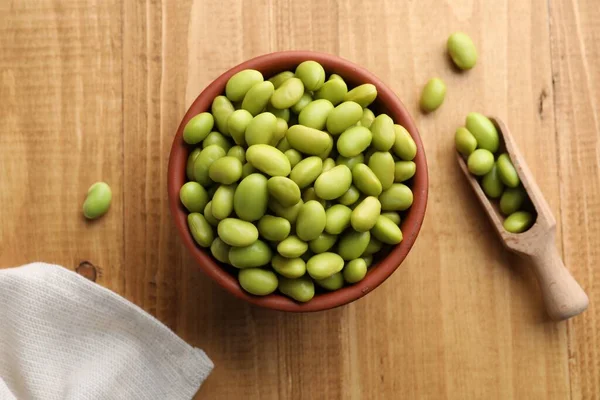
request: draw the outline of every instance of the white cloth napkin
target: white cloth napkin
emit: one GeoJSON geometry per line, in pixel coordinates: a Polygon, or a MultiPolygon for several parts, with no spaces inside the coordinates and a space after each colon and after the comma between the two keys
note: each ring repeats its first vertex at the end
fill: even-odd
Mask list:
{"type": "Polygon", "coordinates": [[[22,267],[0,270],[0,399],[191,399],[214,366],[203,351],[187,344],[161,323],[140,308],[112,292],[62,267],[40,263],[34,263],[22,267]]]}

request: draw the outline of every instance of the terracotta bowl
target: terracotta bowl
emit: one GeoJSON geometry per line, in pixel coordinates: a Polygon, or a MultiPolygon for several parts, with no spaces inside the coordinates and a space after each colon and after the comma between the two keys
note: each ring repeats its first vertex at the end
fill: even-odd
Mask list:
{"type": "Polygon", "coordinates": [[[225,72],[210,84],[196,99],[186,113],[177,130],[171,149],[168,172],[168,192],[170,209],[176,226],[181,238],[201,269],[222,287],[237,297],[253,304],[267,308],[286,311],[297,312],[326,310],[349,303],[364,296],[375,289],[395,271],[406,257],[416,239],[423,221],[428,195],[428,176],[426,159],[422,143],[417,128],[405,107],[394,93],[370,72],[344,59],[329,54],[307,51],[289,51],[267,54],[247,61],[225,72]],[[261,71],[264,76],[268,77],[285,70],[294,70],[299,63],[306,60],[315,60],[323,66],[328,74],[335,73],[343,77],[350,87],[365,83],[372,83],[377,87],[378,93],[377,101],[370,107],[376,112],[384,112],[391,116],[394,121],[402,125],[409,131],[417,145],[418,151],[415,160],[417,172],[408,184],[414,192],[414,202],[411,208],[403,214],[401,225],[404,237],[403,241],[394,247],[391,252],[370,269],[366,277],[359,283],[347,286],[337,291],[325,293],[319,293],[310,301],[302,304],[276,293],[262,297],[250,295],[242,289],[237,280],[232,267],[222,265],[212,257],[209,250],[205,250],[196,245],[187,227],[187,211],[179,201],[179,189],[187,180],[185,175],[186,163],[190,148],[182,139],[183,128],[190,119],[199,113],[210,110],[213,99],[224,92],[226,83],[230,77],[241,70],[250,68],[261,71]]]}

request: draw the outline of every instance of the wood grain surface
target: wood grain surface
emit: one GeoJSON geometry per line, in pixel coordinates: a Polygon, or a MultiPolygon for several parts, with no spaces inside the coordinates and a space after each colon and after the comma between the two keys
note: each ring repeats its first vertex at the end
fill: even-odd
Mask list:
{"type": "Polygon", "coordinates": [[[593,304],[600,294],[600,217],[600,10],[596,0],[454,0],[450,1],[268,0],[95,1],[3,0],[0,9],[0,268],[41,260],[79,270],[149,311],[191,344],[203,348],[217,366],[196,397],[212,399],[600,399],[600,309],[593,304]],[[326,312],[294,316],[251,307],[222,291],[198,270],[178,239],[167,208],[166,171],[171,140],[184,112],[201,90],[223,71],[252,56],[283,49],[309,49],[335,53],[369,69],[395,90],[414,116],[426,147],[430,178],[430,198],[425,223],[417,243],[400,269],[376,291],[348,306],[326,312]],[[558,222],[557,242],[566,264],[590,296],[590,309],[570,322],[554,323],[546,317],[537,285],[527,266],[504,250],[458,168],[453,152],[453,133],[471,110],[497,115],[507,123],[558,222]],[[470,33],[481,53],[477,67],[467,73],[456,73],[444,52],[446,37],[456,29],[470,33]],[[80,210],[87,187],[100,179],[113,187],[114,199],[110,213],[94,223],[85,222],[80,210]],[[424,116],[416,109],[421,86],[433,75],[442,77],[449,87],[445,103],[437,112],[424,116]]]}

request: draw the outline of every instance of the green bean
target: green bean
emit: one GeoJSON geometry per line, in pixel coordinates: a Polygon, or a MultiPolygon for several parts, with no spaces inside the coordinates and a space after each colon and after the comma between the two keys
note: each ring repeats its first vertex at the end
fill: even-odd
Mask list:
{"type": "Polygon", "coordinates": [[[234,74],[228,81],[225,89],[227,98],[233,102],[243,100],[244,97],[251,88],[264,80],[263,75],[259,71],[251,69],[246,69],[234,74]]]}
{"type": "Polygon", "coordinates": [[[263,296],[270,294],[276,290],[278,286],[278,280],[276,275],[271,271],[258,268],[247,268],[239,271],[238,278],[240,284],[244,290],[254,295],[263,296]]]}
{"type": "Polygon", "coordinates": [[[394,183],[395,177],[395,165],[393,157],[390,152],[384,151],[386,152],[375,152],[369,157],[368,166],[373,172],[380,182],[383,190],[387,190],[394,183]]]}
{"type": "Polygon", "coordinates": [[[381,193],[378,200],[381,202],[382,210],[387,211],[403,211],[409,208],[413,202],[413,193],[409,187],[401,183],[394,183],[389,189],[381,193]]]}
{"type": "Polygon", "coordinates": [[[509,215],[505,220],[503,224],[504,228],[509,232],[514,233],[521,233],[529,229],[533,225],[534,219],[532,214],[526,211],[518,211],[509,215]]]}
{"type": "Polygon", "coordinates": [[[217,260],[223,263],[230,264],[229,257],[229,250],[232,248],[224,242],[217,236],[213,241],[210,247],[211,253],[217,260]]]}
{"type": "Polygon", "coordinates": [[[364,194],[370,196],[379,196],[382,191],[382,186],[380,182],[375,174],[367,165],[363,164],[358,164],[352,169],[353,181],[354,185],[364,194]]]}
{"type": "Polygon", "coordinates": [[[221,147],[217,145],[210,145],[202,150],[196,159],[194,163],[193,172],[194,177],[197,182],[204,186],[208,186],[211,182],[209,175],[209,169],[213,162],[220,158],[225,157],[226,151],[221,147]]]}
{"type": "Polygon", "coordinates": [[[217,145],[223,148],[227,153],[232,146],[229,140],[222,134],[216,131],[213,131],[208,134],[202,143],[202,147],[205,148],[211,145],[217,145]]]}
{"type": "Polygon", "coordinates": [[[272,141],[271,139],[270,145],[274,147],[276,147],[279,142],[284,138],[287,132],[288,126],[287,122],[281,118],[277,118],[276,121],[276,128],[273,134],[272,141]]]}
{"type": "Polygon", "coordinates": [[[431,78],[424,87],[421,94],[420,101],[420,105],[421,109],[425,112],[431,112],[435,110],[440,107],[444,100],[446,93],[446,86],[444,82],[439,78],[431,78]]]}
{"type": "Polygon", "coordinates": [[[325,200],[332,200],[338,198],[348,191],[352,183],[352,173],[348,167],[344,165],[339,165],[326,172],[322,173],[315,181],[314,186],[315,191],[318,197],[325,200]]]}
{"type": "Polygon", "coordinates": [[[379,216],[375,225],[371,231],[374,236],[379,240],[384,243],[393,245],[401,242],[403,239],[402,231],[400,229],[393,221],[383,216],[379,216]]]}
{"type": "Polygon", "coordinates": [[[295,182],[300,189],[307,187],[311,184],[318,178],[321,173],[322,169],[322,160],[318,157],[312,156],[304,159],[297,164],[291,171],[289,175],[290,179],[295,182]]]}
{"type": "Polygon", "coordinates": [[[325,158],[327,159],[323,160],[323,166],[322,173],[328,172],[336,166],[335,160],[332,158],[325,158]]]}
{"type": "Polygon", "coordinates": [[[458,151],[465,156],[469,156],[477,147],[477,141],[473,135],[464,127],[460,127],[456,130],[455,137],[455,144],[457,151],[458,151]]]}
{"type": "Polygon", "coordinates": [[[276,241],[278,242],[283,240],[289,236],[291,229],[291,225],[289,221],[284,218],[268,215],[264,215],[259,221],[258,225],[258,229],[261,236],[266,239],[272,241],[276,241]]]}
{"type": "Polygon", "coordinates": [[[199,143],[204,140],[211,131],[214,125],[214,120],[213,115],[207,112],[203,112],[191,118],[185,126],[183,132],[183,139],[186,143],[191,144],[195,144],[199,143]]]}
{"type": "Polygon", "coordinates": [[[520,180],[518,174],[507,153],[503,153],[498,157],[497,164],[499,177],[505,185],[511,188],[515,188],[519,186],[520,180]]]}
{"type": "MultiPolygon", "coordinates": [[[[364,108],[363,110],[363,114],[361,119],[359,122],[360,125],[365,127],[370,129],[375,119],[375,116],[373,112],[368,108],[364,108]]],[[[395,141],[395,136],[394,139],[395,141]]]]}
{"type": "Polygon", "coordinates": [[[280,255],[287,258],[297,258],[304,254],[308,249],[308,244],[304,241],[300,240],[297,236],[291,235],[282,241],[277,245],[277,250],[280,255]]]}
{"type": "Polygon", "coordinates": [[[300,209],[303,204],[302,200],[299,201],[294,205],[290,207],[286,207],[282,206],[279,202],[274,199],[270,199],[268,205],[268,206],[276,215],[284,218],[288,220],[291,224],[295,224],[300,209]]]}
{"type": "Polygon", "coordinates": [[[359,199],[360,195],[360,193],[358,189],[353,185],[351,185],[351,186],[345,194],[341,196],[338,200],[339,203],[346,206],[349,206],[353,204],[359,199]]]}
{"type": "Polygon", "coordinates": [[[410,134],[403,126],[395,124],[394,126],[395,134],[395,140],[394,144],[392,148],[394,153],[401,159],[406,161],[410,161],[414,159],[416,155],[417,151],[416,143],[415,143],[410,134]]]}
{"type": "Polygon", "coordinates": [[[341,272],[338,272],[325,279],[315,280],[315,283],[321,287],[327,290],[332,291],[338,290],[344,286],[344,280],[341,272]]]}
{"type": "Polygon", "coordinates": [[[201,148],[195,148],[189,155],[187,160],[186,169],[186,175],[187,179],[191,181],[195,180],[193,173],[194,163],[197,158],[202,150],[201,148]]]}
{"type": "Polygon", "coordinates": [[[216,191],[211,201],[211,213],[213,217],[217,220],[221,220],[226,218],[230,216],[233,210],[234,199],[234,195],[236,190],[237,185],[220,185],[216,191]]]}
{"type": "Polygon", "coordinates": [[[358,103],[351,101],[345,101],[334,108],[329,114],[327,118],[326,125],[327,131],[332,135],[338,135],[361,120],[363,112],[362,108],[358,103]]]}
{"type": "Polygon", "coordinates": [[[230,264],[237,268],[243,269],[244,268],[253,268],[263,266],[270,262],[272,257],[272,251],[266,243],[260,240],[257,240],[250,245],[243,247],[232,247],[229,252],[229,256],[230,264]]]}
{"type": "Polygon", "coordinates": [[[362,84],[349,91],[346,95],[344,99],[346,101],[353,101],[359,104],[363,108],[368,106],[376,99],[377,95],[377,91],[376,87],[372,84],[362,84]]]}
{"type": "Polygon", "coordinates": [[[400,225],[401,221],[401,218],[398,212],[392,211],[385,211],[387,212],[382,212],[381,215],[393,221],[396,225],[400,225]]]}
{"type": "Polygon", "coordinates": [[[463,70],[472,69],[475,65],[478,57],[476,48],[471,39],[468,35],[462,32],[455,32],[448,38],[447,43],[448,52],[454,63],[457,67],[463,70]]]}
{"type": "Polygon", "coordinates": [[[310,92],[305,92],[297,102],[292,106],[291,107],[291,111],[292,111],[296,114],[300,114],[303,109],[314,100],[310,92]]]}
{"type": "Polygon", "coordinates": [[[309,241],[317,238],[324,230],[326,223],[326,216],[324,208],[319,202],[312,200],[302,205],[299,211],[296,223],[296,233],[299,238],[304,241],[309,241]]]}
{"type": "Polygon", "coordinates": [[[501,197],[499,205],[501,211],[504,215],[508,215],[512,214],[516,212],[521,208],[525,201],[527,197],[525,192],[522,187],[514,188],[509,188],[504,189],[505,190],[501,197]]]}
{"type": "Polygon", "coordinates": [[[343,234],[340,238],[338,245],[338,254],[345,260],[351,260],[360,257],[366,249],[369,243],[370,239],[370,235],[369,231],[362,232],[358,232],[351,230],[343,234]]]}
{"type": "Polygon", "coordinates": [[[300,258],[286,258],[278,254],[273,256],[272,263],[273,269],[279,274],[287,278],[292,278],[290,279],[298,278],[304,275],[306,271],[306,265],[305,261],[300,258]]]}
{"type": "Polygon", "coordinates": [[[301,99],[304,92],[304,85],[300,79],[293,77],[284,81],[274,92],[271,97],[271,103],[275,108],[282,109],[289,108],[296,104],[301,99]]]}
{"type": "Polygon", "coordinates": [[[411,178],[415,175],[416,169],[416,164],[412,161],[399,161],[395,162],[394,171],[394,182],[403,182],[411,178]]]}
{"type": "Polygon", "coordinates": [[[497,164],[494,164],[492,168],[483,178],[481,182],[481,185],[484,192],[489,198],[497,198],[501,196],[504,190],[504,185],[500,178],[499,174],[499,170],[497,164]]]}
{"type": "Polygon", "coordinates": [[[316,91],[320,89],[323,85],[325,80],[325,72],[323,68],[319,63],[315,61],[309,60],[310,61],[305,61],[299,64],[296,69],[295,74],[303,83],[306,90],[312,91],[316,91]]]}
{"type": "Polygon", "coordinates": [[[193,212],[202,212],[204,208],[208,202],[208,195],[205,189],[201,185],[196,182],[186,182],[181,188],[179,193],[181,202],[185,206],[188,211],[193,212]]]}
{"type": "Polygon", "coordinates": [[[253,118],[252,114],[246,110],[242,109],[234,111],[229,117],[227,121],[228,130],[231,136],[236,144],[242,146],[246,146],[245,135],[246,128],[253,118]]]}
{"type": "Polygon", "coordinates": [[[290,109],[288,108],[282,109],[278,109],[272,106],[272,104],[268,104],[266,110],[266,111],[271,113],[277,117],[283,119],[286,123],[290,121],[290,109]]]}
{"type": "Polygon", "coordinates": [[[353,209],[351,216],[351,224],[354,230],[361,232],[369,231],[374,226],[381,211],[381,204],[377,198],[372,196],[368,196],[353,209]]]}
{"type": "Polygon", "coordinates": [[[360,126],[356,126],[347,129],[340,135],[337,141],[337,149],[340,155],[347,157],[353,157],[359,155],[368,148],[372,140],[372,135],[370,129],[360,126]]]}
{"type": "Polygon", "coordinates": [[[228,120],[230,115],[235,111],[234,107],[227,97],[223,96],[216,96],[211,106],[211,111],[218,129],[221,133],[225,135],[229,135],[228,124],[228,120]]]}
{"type": "Polygon", "coordinates": [[[365,163],[365,158],[363,154],[362,153],[358,155],[350,158],[344,157],[340,155],[337,157],[336,162],[337,165],[345,165],[352,170],[354,166],[361,163],[365,163]]]}
{"type": "Polygon", "coordinates": [[[189,214],[187,218],[188,226],[192,236],[196,243],[202,247],[209,247],[212,243],[214,239],[214,234],[212,228],[203,215],[199,213],[194,212],[189,214]]]}
{"type": "Polygon", "coordinates": [[[211,226],[216,227],[218,226],[219,220],[218,220],[213,216],[212,211],[212,201],[209,201],[206,205],[203,212],[204,217],[211,226]]]}
{"type": "Polygon", "coordinates": [[[242,147],[238,145],[231,147],[231,149],[227,152],[227,156],[233,157],[237,159],[243,164],[246,162],[245,153],[245,149],[242,147]]]}
{"type": "Polygon", "coordinates": [[[297,301],[302,302],[307,302],[313,298],[315,293],[313,281],[309,277],[305,276],[294,279],[283,278],[279,278],[279,284],[278,288],[280,292],[289,297],[297,301]]]}
{"type": "Polygon", "coordinates": [[[227,185],[237,182],[241,178],[242,172],[242,164],[239,159],[231,156],[225,156],[214,161],[209,168],[209,177],[212,181],[227,185]]]}
{"type": "Polygon", "coordinates": [[[251,87],[243,98],[242,108],[250,112],[254,117],[264,110],[274,94],[275,91],[274,86],[271,82],[267,81],[258,83],[251,87]]]}
{"type": "Polygon", "coordinates": [[[321,88],[315,93],[315,99],[324,99],[328,100],[335,106],[342,102],[344,98],[348,91],[347,86],[343,79],[330,79],[326,82],[325,82],[321,88]]]}
{"type": "Polygon", "coordinates": [[[268,193],[280,204],[284,207],[292,207],[300,201],[301,195],[298,185],[291,179],[284,177],[273,177],[268,180],[267,185],[268,193]]]}
{"type": "Polygon", "coordinates": [[[345,281],[351,284],[356,283],[362,280],[366,276],[367,270],[367,264],[364,259],[358,258],[347,262],[343,270],[343,277],[345,281]]]}
{"type": "Polygon", "coordinates": [[[325,231],[332,235],[338,235],[342,233],[350,224],[352,210],[346,206],[341,204],[336,204],[326,210],[326,220],[325,231]]]}
{"type": "Polygon", "coordinates": [[[325,209],[327,206],[327,202],[319,197],[317,195],[315,191],[314,187],[308,187],[302,191],[302,199],[304,203],[305,203],[312,200],[319,202],[325,209]]]}
{"type": "Polygon", "coordinates": [[[253,243],[258,239],[258,230],[255,225],[249,222],[233,218],[227,218],[220,221],[217,228],[218,235],[225,243],[231,246],[240,247],[248,246],[253,243]]]}
{"type": "Polygon", "coordinates": [[[466,116],[466,128],[476,139],[479,149],[489,150],[491,153],[495,153],[498,149],[499,145],[499,136],[496,128],[492,121],[480,113],[472,112],[466,116]]]}
{"type": "Polygon", "coordinates": [[[241,179],[243,179],[252,174],[258,172],[258,170],[252,166],[253,165],[248,162],[244,164],[242,168],[242,174],[241,179]]]}
{"type": "Polygon", "coordinates": [[[264,112],[257,115],[250,121],[246,128],[245,135],[245,140],[248,146],[251,146],[257,144],[270,144],[277,128],[277,118],[272,114],[268,112],[264,112]]]}
{"type": "MultiPolygon", "coordinates": [[[[112,191],[109,185],[104,182],[96,182],[88,189],[86,198],[83,205],[83,214],[88,219],[95,219],[100,217],[107,213],[110,207],[112,199],[112,191]]],[[[187,204],[183,203],[186,207],[189,205],[193,207],[198,203],[198,196],[195,195],[195,200],[191,201],[187,204]]]]}
{"type": "Polygon", "coordinates": [[[246,152],[246,157],[249,163],[251,163],[255,168],[268,175],[273,176],[286,176],[290,174],[291,168],[290,162],[284,154],[276,148],[265,144],[256,144],[248,148],[246,152]]]}
{"type": "Polygon", "coordinates": [[[312,256],[308,261],[306,266],[308,274],[314,279],[325,279],[342,270],[344,265],[344,261],[340,255],[329,252],[322,253],[312,256]]]}
{"type": "Polygon", "coordinates": [[[317,156],[326,151],[333,141],[330,135],[326,133],[326,132],[300,125],[294,125],[289,128],[286,134],[286,137],[291,147],[305,154],[313,155],[317,156]]]}
{"type": "Polygon", "coordinates": [[[285,150],[284,154],[288,159],[292,168],[293,169],[302,159],[302,154],[296,150],[294,149],[290,149],[286,151],[285,150]]]}
{"type": "Polygon", "coordinates": [[[373,121],[369,129],[372,131],[372,146],[377,150],[384,152],[390,151],[395,141],[394,121],[386,114],[379,114],[373,121]]]}
{"type": "Polygon", "coordinates": [[[334,108],[333,104],[329,100],[323,99],[319,99],[311,102],[302,109],[298,117],[298,121],[301,125],[320,130],[324,129],[328,115],[334,108]]]}
{"type": "Polygon", "coordinates": [[[467,163],[469,171],[473,174],[478,176],[482,176],[486,174],[491,171],[494,165],[494,158],[493,154],[489,151],[485,149],[476,149],[468,158],[467,163]]]}
{"type": "Polygon", "coordinates": [[[375,238],[375,237],[371,236],[369,243],[366,248],[361,257],[368,256],[374,254],[378,252],[382,249],[383,245],[384,244],[375,238]]]}
{"type": "Polygon", "coordinates": [[[291,71],[286,71],[279,73],[268,79],[274,86],[275,89],[278,89],[283,83],[289,79],[294,77],[295,76],[293,72],[291,71]]]}
{"type": "Polygon", "coordinates": [[[309,246],[310,250],[316,254],[322,253],[328,251],[333,247],[337,240],[337,236],[333,235],[323,232],[318,237],[314,239],[309,242],[309,246]]]}
{"type": "Polygon", "coordinates": [[[241,181],[235,191],[233,202],[234,210],[238,217],[246,221],[257,221],[266,213],[268,201],[268,189],[267,178],[260,174],[256,173],[248,176],[241,181]]]}

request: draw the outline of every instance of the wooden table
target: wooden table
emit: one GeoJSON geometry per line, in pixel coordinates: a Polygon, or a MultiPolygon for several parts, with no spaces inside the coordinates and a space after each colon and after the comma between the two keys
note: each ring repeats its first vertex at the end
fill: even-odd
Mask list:
{"type": "Polygon", "coordinates": [[[205,349],[217,366],[197,397],[217,399],[598,399],[600,395],[600,309],[593,303],[600,295],[599,249],[600,223],[600,10],[596,0],[460,1],[365,2],[356,0],[258,1],[218,0],[146,1],[59,1],[3,0],[0,7],[0,267],[9,267],[40,259],[77,269],[149,311],[190,343],[205,349]],[[172,137],[187,107],[209,82],[230,67],[253,56],[284,49],[313,49],[340,55],[371,70],[397,92],[415,118],[427,150],[430,179],[430,197],[426,219],[416,245],[400,269],[375,292],[347,307],[309,315],[290,315],[250,307],[221,290],[200,272],[180,243],[167,208],[166,171],[172,137]],[[589,311],[567,323],[547,321],[534,279],[525,266],[504,251],[458,169],[454,158],[453,133],[470,110],[498,115],[508,123],[558,221],[558,243],[565,261],[590,296],[589,311]],[[457,29],[470,33],[480,52],[479,64],[467,74],[453,71],[444,52],[446,37],[457,29]],[[96,180],[106,180],[115,191],[110,214],[91,224],[83,219],[80,209],[87,187],[96,180]],[[441,76],[449,86],[446,102],[437,112],[426,116],[416,110],[420,88],[432,76],[441,76]]]}

